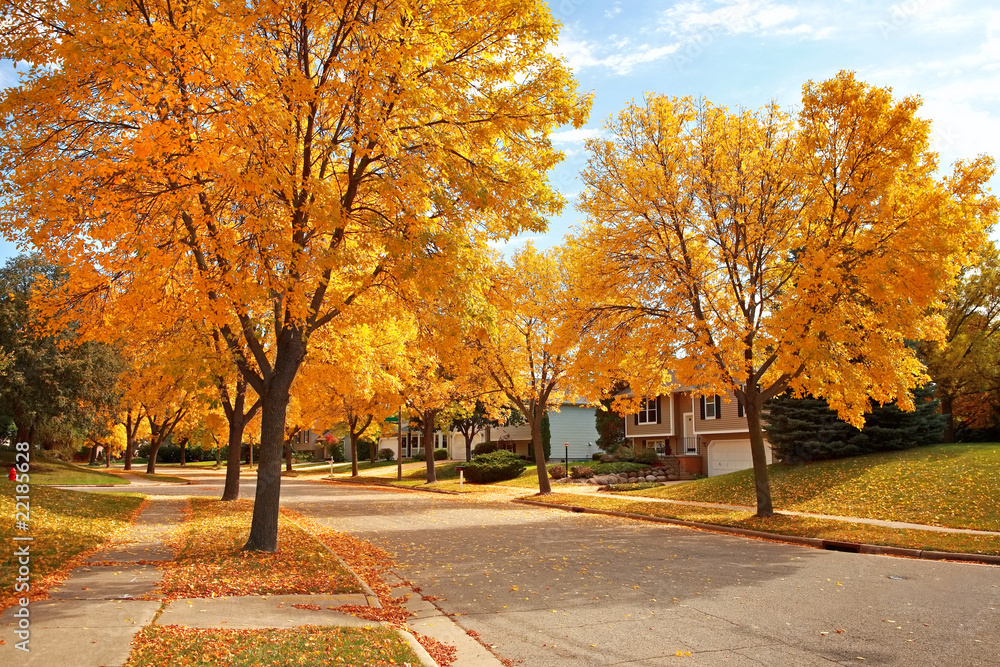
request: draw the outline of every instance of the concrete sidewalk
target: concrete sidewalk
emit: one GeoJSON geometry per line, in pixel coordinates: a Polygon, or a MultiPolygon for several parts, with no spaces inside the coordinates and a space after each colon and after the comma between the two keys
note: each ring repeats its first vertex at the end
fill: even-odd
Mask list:
{"type": "MultiPolygon", "coordinates": [[[[153,495],[125,536],[88,558],[85,564],[72,570],[63,583],[49,590],[50,598],[30,603],[30,653],[16,649],[17,606],[7,609],[0,618],[4,642],[0,647],[0,664],[19,666],[119,667],[128,661],[134,638],[143,627],[153,624],[208,629],[294,628],[306,625],[338,627],[383,627],[387,625],[334,610],[342,606],[382,606],[364,582],[362,586],[370,593],[260,596],[182,599],[165,602],[157,590],[163,575],[161,567],[177,555],[167,543],[168,535],[182,524],[188,499],[153,495]]],[[[398,578],[391,579],[393,597],[411,596],[404,607],[414,615],[416,631],[457,648],[460,656],[455,666],[496,665],[500,662],[398,578]]],[[[398,631],[426,667],[436,666],[435,661],[409,632],[398,631]]]]}

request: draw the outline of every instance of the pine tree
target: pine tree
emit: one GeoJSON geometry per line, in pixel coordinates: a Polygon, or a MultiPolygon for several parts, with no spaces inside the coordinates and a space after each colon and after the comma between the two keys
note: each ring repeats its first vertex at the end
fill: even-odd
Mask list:
{"type": "Polygon", "coordinates": [[[793,398],[787,395],[774,398],[765,406],[766,434],[776,460],[788,463],[798,463],[816,460],[839,458],[880,451],[899,450],[940,442],[945,424],[945,417],[939,413],[932,384],[913,390],[915,411],[905,412],[892,403],[884,405],[873,403],[863,429],[859,430],[846,422],[840,420],[824,399],[810,398],[793,398]]]}
{"type": "Polygon", "coordinates": [[[610,453],[627,443],[624,418],[611,408],[612,398],[601,400],[600,406],[595,411],[595,427],[599,435],[596,444],[603,451],[610,453]]]}

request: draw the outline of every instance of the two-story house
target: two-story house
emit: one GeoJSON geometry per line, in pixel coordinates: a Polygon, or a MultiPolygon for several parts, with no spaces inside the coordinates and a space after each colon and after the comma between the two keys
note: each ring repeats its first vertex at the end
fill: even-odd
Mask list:
{"type": "MultiPolygon", "coordinates": [[[[654,449],[660,456],[672,456],[677,459],[680,470],[687,473],[714,476],[752,467],[748,426],[742,406],[734,395],[701,395],[691,389],[680,389],[668,394],[642,400],[638,411],[625,416],[625,434],[632,447],[654,449]]],[[[770,446],[766,447],[767,461],[771,462],[770,446]]]]}

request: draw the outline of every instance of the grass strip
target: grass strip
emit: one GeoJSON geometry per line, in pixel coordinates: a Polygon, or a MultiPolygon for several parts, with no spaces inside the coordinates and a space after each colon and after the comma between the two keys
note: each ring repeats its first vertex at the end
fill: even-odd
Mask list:
{"type": "Polygon", "coordinates": [[[336,628],[309,626],[291,629],[258,629],[246,630],[196,629],[173,626],[149,626],[136,635],[127,667],[181,667],[209,665],[271,665],[280,666],[341,664],[356,666],[387,667],[421,664],[409,645],[392,630],[384,628],[336,628]]]}
{"type": "MultiPolygon", "coordinates": [[[[130,525],[142,504],[143,496],[136,494],[117,494],[92,493],[31,486],[27,530],[17,530],[14,515],[24,507],[16,508],[15,483],[3,479],[0,483],[0,513],[6,520],[0,523],[0,540],[6,545],[14,545],[13,536],[33,537],[30,543],[31,588],[29,598],[34,599],[44,596],[45,591],[60,580],[85,557],[114,538],[117,532],[130,525]]],[[[26,594],[14,590],[18,567],[15,547],[5,548],[0,558],[0,610],[4,609],[26,594]]]]}
{"type": "MultiPolygon", "coordinates": [[[[43,458],[32,452],[30,467],[30,481],[32,485],[127,485],[128,481],[110,473],[82,467],[55,459],[43,458]]],[[[15,459],[15,451],[0,451],[0,466],[4,467],[4,479],[15,459]]]]}
{"type": "Polygon", "coordinates": [[[246,552],[241,550],[246,540],[251,520],[253,503],[248,500],[230,502],[194,497],[191,501],[191,518],[183,524],[172,540],[178,551],[178,556],[166,568],[160,590],[167,599],[198,597],[292,594],[329,594],[361,592],[356,579],[325,549],[311,536],[283,517],[279,517],[278,551],[274,553],[246,552]]]}
{"type": "Polygon", "coordinates": [[[912,529],[897,529],[872,525],[785,515],[777,515],[766,519],[757,517],[751,512],[731,511],[598,496],[556,493],[539,498],[535,497],[529,499],[558,505],[626,512],[646,516],[679,519],[709,524],[755,530],[767,533],[924,550],[976,554],[1000,554],[1000,536],[945,533],[912,529]]]}
{"type": "MultiPolygon", "coordinates": [[[[888,452],[795,466],[776,464],[768,466],[774,509],[868,518],[981,530],[1000,531],[1000,443],[935,445],[897,452],[888,452]]],[[[642,496],[754,507],[755,497],[752,469],[721,476],[633,493],[642,496]]]]}

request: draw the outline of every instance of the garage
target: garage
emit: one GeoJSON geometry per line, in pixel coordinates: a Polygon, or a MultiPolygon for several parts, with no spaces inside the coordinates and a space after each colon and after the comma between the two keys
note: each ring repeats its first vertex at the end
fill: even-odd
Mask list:
{"type": "MultiPolygon", "coordinates": [[[[708,476],[712,477],[753,467],[752,460],[750,439],[742,440],[714,440],[708,444],[708,476]]],[[[766,458],[768,463],[772,461],[770,448],[765,441],[766,458]]]]}

